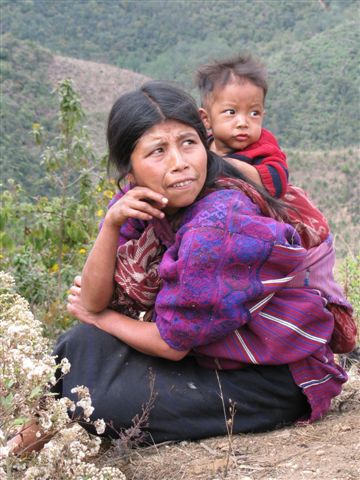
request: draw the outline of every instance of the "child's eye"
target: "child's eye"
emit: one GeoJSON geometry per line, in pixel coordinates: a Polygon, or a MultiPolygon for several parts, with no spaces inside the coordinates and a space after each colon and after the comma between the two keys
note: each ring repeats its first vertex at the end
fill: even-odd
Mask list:
{"type": "Polygon", "coordinates": [[[250,114],[251,117],[256,117],[260,116],[260,111],[254,110],[256,111],[251,111],[250,114]]]}
{"type": "Polygon", "coordinates": [[[235,114],[235,110],[233,109],[226,109],[223,113],[227,115],[233,115],[235,114]]]}

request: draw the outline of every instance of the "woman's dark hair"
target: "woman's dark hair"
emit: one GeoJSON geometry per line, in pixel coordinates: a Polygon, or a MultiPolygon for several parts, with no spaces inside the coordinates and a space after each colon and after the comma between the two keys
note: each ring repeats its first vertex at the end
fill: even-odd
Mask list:
{"type": "Polygon", "coordinates": [[[140,89],[122,95],[114,104],[109,115],[107,131],[107,138],[109,150],[109,166],[114,165],[118,172],[118,183],[129,173],[131,166],[131,155],[140,137],[154,126],[167,120],[174,120],[190,126],[196,130],[207,151],[207,133],[198,112],[197,106],[193,98],[180,89],[168,83],[156,81],[146,82],[140,89]]]}
{"type": "Polygon", "coordinates": [[[189,126],[196,130],[207,152],[207,174],[204,189],[214,187],[216,179],[221,176],[242,179],[254,186],[277,211],[281,210],[281,202],[273,198],[262,188],[250,181],[235,168],[223,159],[209,150],[206,129],[200,117],[195,100],[182,90],[168,83],[157,81],[151,81],[146,83],[140,88],[132,92],[123,94],[114,104],[109,115],[107,130],[107,140],[109,149],[108,170],[114,165],[118,173],[117,181],[120,189],[120,183],[131,170],[131,155],[139,139],[152,127],[167,120],[174,120],[189,126]]]}

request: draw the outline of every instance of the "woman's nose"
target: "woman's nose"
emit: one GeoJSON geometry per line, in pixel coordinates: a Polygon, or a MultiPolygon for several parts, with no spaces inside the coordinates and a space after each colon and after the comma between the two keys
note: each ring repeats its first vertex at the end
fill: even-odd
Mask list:
{"type": "Polygon", "coordinates": [[[187,167],[188,165],[186,161],[180,151],[177,148],[172,150],[169,153],[169,161],[170,167],[172,171],[178,171],[183,169],[187,167]]]}

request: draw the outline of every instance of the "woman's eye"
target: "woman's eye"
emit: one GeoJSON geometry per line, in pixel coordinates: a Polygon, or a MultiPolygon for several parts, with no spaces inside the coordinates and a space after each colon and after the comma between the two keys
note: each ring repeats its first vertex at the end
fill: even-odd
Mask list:
{"type": "Polygon", "coordinates": [[[154,149],[148,152],[146,156],[146,158],[156,157],[161,156],[164,150],[162,147],[160,147],[155,149],[154,149]]]}
{"type": "Polygon", "coordinates": [[[151,155],[154,155],[163,153],[164,149],[161,147],[154,149],[151,153],[151,155]]]}
{"type": "Polygon", "coordinates": [[[195,143],[196,142],[192,139],[186,139],[184,142],[185,145],[191,145],[195,143]]]}

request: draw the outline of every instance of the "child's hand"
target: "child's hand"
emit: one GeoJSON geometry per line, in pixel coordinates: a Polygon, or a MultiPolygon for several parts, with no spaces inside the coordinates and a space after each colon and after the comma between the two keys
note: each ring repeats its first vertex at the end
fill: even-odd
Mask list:
{"type": "Polygon", "coordinates": [[[161,210],[167,205],[168,199],[162,195],[146,187],[136,187],[130,190],[113,205],[106,214],[105,222],[113,226],[119,227],[129,218],[135,218],[147,221],[152,219],[155,217],[161,219],[166,215],[161,210]]]}

